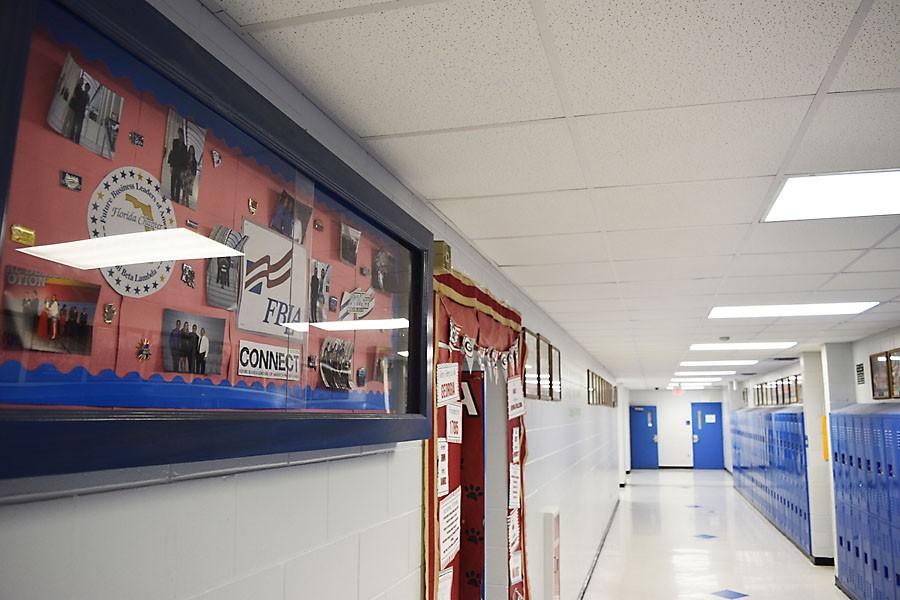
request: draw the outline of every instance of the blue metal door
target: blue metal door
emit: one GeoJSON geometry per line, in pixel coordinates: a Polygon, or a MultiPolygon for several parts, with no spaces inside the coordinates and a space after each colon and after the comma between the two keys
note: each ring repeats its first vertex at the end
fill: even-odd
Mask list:
{"type": "Polygon", "coordinates": [[[657,434],[657,418],[655,406],[631,406],[630,411],[631,464],[632,469],[657,469],[659,464],[658,459],[657,434]]]}
{"type": "Polygon", "coordinates": [[[722,410],[721,403],[699,402],[691,404],[692,410],[693,438],[693,464],[695,469],[724,469],[722,410]]]}

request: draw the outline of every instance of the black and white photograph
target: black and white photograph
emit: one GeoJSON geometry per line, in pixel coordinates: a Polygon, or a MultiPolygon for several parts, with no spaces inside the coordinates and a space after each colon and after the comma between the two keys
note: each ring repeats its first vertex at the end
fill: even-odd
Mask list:
{"type": "Polygon", "coordinates": [[[165,150],[163,158],[161,181],[163,196],[167,199],[193,209],[197,208],[201,169],[206,130],[170,109],[168,115],[165,138],[165,150]]]}
{"type": "Polygon", "coordinates": [[[384,249],[379,249],[373,253],[372,262],[372,286],[377,290],[389,293],[397,292],[399,288],[398,282],[399,278],[396,259],[392,253],[384,249]]]}
{"type": "Polygon", "coordinates": [[[329,296],[331,280],[331,264],[319,261],[313,259],[310,262],[310,300],[309,306],[310,318],[310,322],[323,322],[328,320],[327,314],[329,307],[329,296]]]}
{"type": "Polygon", "coordinates": [[[164,309],[162,328],[164,371],[171,372],[204,375],[220,374],[222,369],[222,352],[224,339],[225,323],[224,319],[193,314],[169,309],[164,309]]]}
{"type": "Polygon", "coordinates": [[[312,214],[312,207],[299,202],[284,189],[277,200],[270,225],[272,229],[292,239],[301,245],[305,242],[306,230],[312,214]]]}
{"type": "Polygon", "coordinates": [[[323,340],[320,355],[319,371],[322,384],[326,389],[348,390],[352,388],[352,363],[354,344],[351,340],[330,337],[323,340]]]}
{"type": "Polygon", "coordinates": [[[357,261],[358,246],[361,236],[361,231],[354,228],[342,222],[341,229],[341,233],[340,256],[342,261],[355,266],[357,261]]]}
{"type": "Polygon", "coordinates": [[[94,153],[111,160],[115,153],[124,102],[123,98],[102,84],[83,69],[71,56],[67,55],[58,79],[55,92],[47,117],[48,124],[53,130],[94,153]]]}
{"type": "MultiPolygon", "coordinates": [[[[210,259],[207,264],[206,275],[207,305],[232,311],[237,310],[240,273],[240,257],[219,257],[210,259]]],[[[210,234],[210,238],[229,247],[241,251],[248,238],[240,233],[226,226],[216,225],[210,234]]]]}
{"type": "Polygon", "coordinates": [[[186,263],[182,263],[181,281],[191,288],[195,288],[195,273],[194,269],[190,265],[186,263]]]}

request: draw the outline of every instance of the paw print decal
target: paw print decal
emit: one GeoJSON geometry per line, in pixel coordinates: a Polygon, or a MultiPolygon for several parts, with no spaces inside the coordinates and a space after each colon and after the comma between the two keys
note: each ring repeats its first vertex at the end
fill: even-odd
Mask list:
{"type": "Polygon", "coordinates": [[[480,529],[472,527],[465,530],[466,539],[472,543],[484,543],[484,537],[483,533],[480,529]]]}
{"type": "Polygon", "coordinates": [[[481,580],[482,576],[479,572],[472,570],[465,572],[465,578],[466,582],[469,586],[476,587],[481,587],[481,580]]]}
{"type": "Polygon", "coordinates": [[[481,486],[473,485],[467,485],[462,488],[466,495],[466,497],[472,500],[476,500],[484,495],[484,492],[481,486]]]}

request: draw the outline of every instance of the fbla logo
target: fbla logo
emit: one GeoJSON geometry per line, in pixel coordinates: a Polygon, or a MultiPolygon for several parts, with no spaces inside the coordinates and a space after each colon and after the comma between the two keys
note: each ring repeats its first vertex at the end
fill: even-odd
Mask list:
{"type": "Polygon", "coordinates": [[[293,252],[289,249],[282,258],[273,263],[271,257],[267,254],[255,261],[246,260],[246,277],[244,285],[245,290],[261,296],[265,283],[265,288],[269,289],[277,287],[290,279],[291,273],[290,265],[293,252]]]}

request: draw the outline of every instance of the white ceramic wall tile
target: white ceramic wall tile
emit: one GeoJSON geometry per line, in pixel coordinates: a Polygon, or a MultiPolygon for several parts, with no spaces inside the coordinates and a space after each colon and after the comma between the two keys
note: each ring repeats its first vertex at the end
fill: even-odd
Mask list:
{"type": "Polygon", "coordinates": [[[531,8],[526,0],[501,0],[486,3],[475,0],[459,0],[455,2],[434,2],[356,16],[252,33],[275,61],[321,104],[361,136],[369,136],[551,118],[563,115],[531,8]]]}
{"type": "Polygon", "coordinates": [[[569,130],[561,120],[480,129],[367,140],[367,144],[388,168],[401,175],[409,186],[429,199],[480,196],[581,188],[585,186],[569,130]]]}
{"type": "Polygon", "coordinates": [[[423,500],[423,459],[423,448],[421,443],[414,445],[401,447],[387,455],[388,471],[388,511],[390,515],[396,516],[421,507],[423,500]]]}
{"type": "Polygon", "coordinates": [[[831,0],[814,4],[781,0],[762,4],[721,2],[698,3],[685,0],[663,3],[622,0],[600,3],[589,0],[566,0],[546,3],[555,45],[575,111],[579,114],[809,94],[815,93],[858,4],[852,0],[831,0]]]}
{"type": "Polygon", "coordinates": [[[433,203],[468,236],[472,239],[600,231],[601,224],[591,200],[591,190],[568,190],[541,193],[452,200],[438,200],[433,203]],[[552,207],[554,218],[548,219],[548,207],[552,207]]]}
{"type": "Polygon", "coordinates": [[[406,517],[398,517],[359,533],[359,599],[367,600],[382,593],[408,574],[409,530],[410,520],[406,517]]]}
{"type": "Polygon", "coordinates": [[[239,574],[258,570],[321,544],[326,540],[326,521],[323,517],[332,500],[328,494],[327,464],[317,464],[235,475],[236,505],[236,569],[239,574]]]}
{"type": "Polygon", "coordinates": [[[831,91],[884,89],[900,87],[900,64],[895,58],[900,52],[900,5],[894,0],[876,0],[855,39],[832,85],[831,91]]]}
{"type": "Polygon", "coordinates": [[[423,511],[418,510],[412,512],[407,515],[408,522],[407,526],[409,535],[408,540],[408,562],[407,569],[410,571],[420,568],[424,566],[424,544],[423,539],[425,522],[423,511]]]}
{"type": "MultiPolygon", "coordinates": [[[[360,541],[358,535],[351,535],[329,545],[317,548],[309,553],[292,560],[285,565],[284,588],[284,600],[302,600],[306,598],[329,598],[353,600],[358,599],[358,570],[360,541]]],[[[397,560],[394,556],[384,556],[385,563],[397,560]]]]}
{"type": "Polygon", "coordinates": [[[583,136],[590,169],[590,184],[596,186],[651,184],[708,179],[720,179],[775,175],[789,145],[811,101],[810,96],[779,99],[609,114],[576,119],[576,130],[583,136]]]}
{"type": "Polygon", "coordinates": [[[818,109],[789,166],[789,173],[813,173],[898,168],[897,157],[900,153],[900,119],[895,118],[900,112],[900,91],[879,93],[863,93],[829,94],[818,109]]]}
{"type": "MultiPolygon", "coordinates": [[[[349,461],[338,461],[328,464],[327,491],[327,533],[329,539],[334,539],[348,533],[359,530],[385,519],[388,515],[388,460],[386,455],[380,454],[353,459],[349,461]]],[[[323,513],[319,513],[318,517],[320,521],[323,513]]]]}
{"type": "Polygon", "coordinates": [[[422,572],[417,570],[404,578],[399,582],[383,593],[374,598],[373,600],[421,600],[424,588],[423,583],[422,572]]]}

